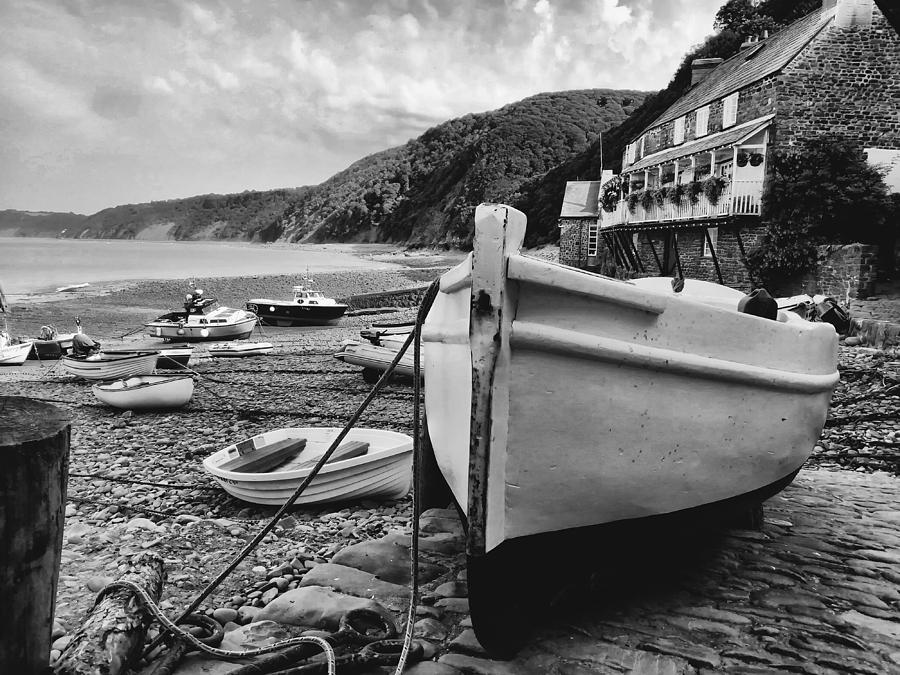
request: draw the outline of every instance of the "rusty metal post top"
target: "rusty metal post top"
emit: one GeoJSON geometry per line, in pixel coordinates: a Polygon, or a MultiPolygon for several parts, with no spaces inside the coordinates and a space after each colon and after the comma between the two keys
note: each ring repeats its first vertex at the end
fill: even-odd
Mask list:
{"type": "Polygon", "coordinates": [[[26,443],[41,440],[60,432],[70,424],[70,419],[67,413],[59,407],[26,397],[0,396],[0,451],[26,443]]]}

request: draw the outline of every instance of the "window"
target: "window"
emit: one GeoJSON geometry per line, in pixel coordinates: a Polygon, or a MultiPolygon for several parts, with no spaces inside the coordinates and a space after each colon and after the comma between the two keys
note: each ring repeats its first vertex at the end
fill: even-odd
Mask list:
{"type": "Polygon", "coordinates": [[[717,246],[717,240],[718,230],[717,226],[712,228],[707,228],[708,238],[704,236],[703,251],[703,257],[713,257],[713,252],[717,246]],[[709,246],[711,241],[712,247],[709,246]]]}
{"type": "Polygon", "coordinates": [[[736,123],[738,102],[739,92],[736,92],[723,99],[723,129],[732,126],[736,123]]]}
{"type": "Polygon", "coordinates": [[[708,132],[709,108],[708,105],[697,110],[696,115],[696,136],[699,137],[705,136],[708,132]]]}
{"type": "Polygon", "coordinates": [[[675,145],[680,144],[684,142],[685,132],[685,117],[681,116],[675,120],[674,125],[674,136],[673,141],[675,145]]]}
{"type": "Polygon", "coordinates": [[[645,147],[646,135],[642,135],[640,139],[640,146],[639,155],[641,158],[645,156],[645,147]]]}
{"type": "Polygon", "coordinates": [[[626,148],[626,157],[625,161],[626,165],[632,165],[635,161],[635,143],[629,143],[626,148]]]}
{"type": "Polygon", "coordinates": [[[598,255],[599,241],[599,219],[591,222],[588,226],[588,238],[587,255],[590,257],[594,257],[598,255]]]}

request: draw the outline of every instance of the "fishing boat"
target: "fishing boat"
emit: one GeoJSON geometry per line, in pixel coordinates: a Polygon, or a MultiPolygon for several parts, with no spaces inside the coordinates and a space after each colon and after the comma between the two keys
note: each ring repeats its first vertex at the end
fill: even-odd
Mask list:
{"type": "Polygon", "coordinates": [[[30,341],[21,342],[13,340],[9,335],[0,330],[0,366],[17,366],[23,364],[32,348],[33,343],[30,341]]]}
{"type": "MultiPolygon", "coordinates": [[[[229,494],[244,501],[266,505],[281,505],[290,497],[338,435],[341,429],[329,427],[283,428],[263,433],[225,447],[203,460],[203,466],[229,494]],[[265,465],[256,465],[262,471],[230,470],[226,467],[237,459],[254,460],[255,456],[268,454],[269,449],[288,454],[274,458],[282,463],[270,469],[265,465]],[[292,446],[301,450],[292,453],[292,446]]],[[[360,499],[400,499],[409,492],[412,478],[412,438],[401,433],[365,428],[351,429],[343,444],[353,444],[364,453],[350,453],[347,458],[327,463],[295,503],[303,505],[360,499]]]]}
{"type": "Polygon", "coordinates": [[[311,279],[304,279],[305,283],[293,286],[293,297],[289,300],[276,300],[261,298],[252,299],[247,302],[246,308],[258,316],[261,323],[272,326],[291,327],[309,325],[327,325],[335,322],[347,312],[348,306],[324,295],[321,291],[317,289],[311,279]]]}
{"type": "Polygon", "coordinates": [[[156,365],[159,353],[155,351],[123,351],[101,352],[84,357],[78,357],[70,355],[63,356],[59,361],[61,369],[66,373],[90,380],[112,380],[132,376],[152,374],[156,365]]]}
{"type": "Polygon", "coordinates": [[[169,340],[184,341],[228,340],[245,339],[252,333],[257,321],[256,315],[248,311],[221,306],[215,298],[203,297],[202,289],[195,289],[192,293],[186,294],[183,311],[169,312],[144,325],[149,329],[149,335],[169,340]]]}
{"type": "Polygon", "coordinates": [[[112,382],[99,383],[92,386],[92,392],[97,399],[106,404],[117,408],[128,409],[165,409],[178,408],[187,404],[193,395],[194,387],[193,379],[188,375],[169,376],[165,375],[140,375],[123,378],[112,382]]]}
{"type": "MultiPolygon", "coordinates": [[[[333,354],[333,357],[346,363],[363,366],[363,377],[366,382],[373,383],[378,380],[381,374],[391,364],[397,353],[399,347],[388,347],[352,340],[348,340],[342,343],[341,350],[333,354]]],[[[413,373],[413,351],[409,348],[393,370],[395,374],[412,377],[413,373]]]]}
{"type": "Polygon", "coordinates": [[[227,343],[212,345],[208,345],[209,354],[214,357],[225,358],[234,358],[265,355],[271,353],[274,347],[272,343],[266,342],[250,342],[248,343],[227,343]]]}
{"type": "Polygon", "coordinates": [[[468,580],[471,615],[478,640],[494,655],[510,654],[519,645],[523,608],[514,570],[521,567],[523,546],[539,544],[565,560],[573,558],[550,542],[585,548],[611,525],[633,527],[645,521],[669,522],[674,515],[691,519],[753,509],[789,484],[811,452],[822,430],[833,388],[837,382],[837,336],[832,326],[792,319],[782,312],[773,320],[738,312],[725,291],[697,282],[688,294],[658,290],[521,255],[526,217],[504,205],[481,205],[476,209],[474,253],[440,278],[440,290],[423,326],[423,356],[428,434],[434,461],[467,523],[468,580]]]}

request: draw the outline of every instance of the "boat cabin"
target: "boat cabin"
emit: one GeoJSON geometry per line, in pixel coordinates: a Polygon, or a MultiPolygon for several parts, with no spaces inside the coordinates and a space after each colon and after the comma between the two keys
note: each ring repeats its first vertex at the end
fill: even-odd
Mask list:
{"type": "Polygon", "coordinates": [[[309,304],[313,305],[318,304],[323,304],[325,297],[323,293],[319,291],[302,285],[293,286],[293,300],[299,304],[309,304]]]}

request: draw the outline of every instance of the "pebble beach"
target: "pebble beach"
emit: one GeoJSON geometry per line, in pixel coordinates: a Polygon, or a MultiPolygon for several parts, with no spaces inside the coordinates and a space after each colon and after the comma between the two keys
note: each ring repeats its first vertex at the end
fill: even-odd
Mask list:
{"type": "MultiPolygon", "coordinates": [[[[900,357],[895,350],[841,346],[841,378],[821,440],[795,483],[767,503],[764,529],[717,532],[683,555],[656,552],[666,564],[623,551],[600,561],[547,607],[528,646],[512,661],[492,661],[477,642],[469,620],[462,527],[453,508],[429,510],[422,519],[422,601],[416,609],[415,631],[425,661],[405,671],[413,674],[502,673],[710,673],[719,672],[900,673],[900,357]]],[[[150,551],[163,557],[167,575],[160,606],[175,617],[269,519],[277,509],[242,502],[226,494],[203,469],[201,460],[224,446],[265,431],[290,426],[343,426],[370,390],[358,368],[332,358],[341,343],[372,322],[412,320],[415,308],[389,307],[345,318],[337,325],[312,329],[262,328],[250,338],[274,343],[272,355],[241,359],[213,359],[198,343],[189,367],[195,374],[195,395],[187,407],[177,411],[131,413],[105,407],[93,398],[89,384],[62,373],[53,362],[0,369],[0,394],[40,399],[64,409],[73,420],[65,530],[51,657],[59,655],[105,585],[120,576],[133,556],[150,551]]],[[[408,551],[413,502],[409,496],[392,502],[362,501],[293,509],[200,608],[225,626],[227,648],[246,648],[312,630],[335,630],[341,613],[352,606],[376,602],[402,624],[409,597],[408,551]]],[[[27,304],[12,303],[10,333],[35,336],[43,324],[68,332],[79,315],[85,332],[107,348],[153,344],[140,325],[181,303],[188,280],[118,283],[27,304]]],[[[332,298],[423,286],[454,264],[459,255],[384,256],[396,269],[317,274],[318,285],[332,298]]],[[[299,276],[192,279],[223,304],[240,308],[249,297],[288,297],[299,276]]],[[[413,393],[408,381],[392,381],[364,413],[357,425],[412,434],[413,393]]],[[[177,673],[228,673],[239,665],[191,655],[177,673]]],[[[530,562],[536,575],[556,573],[538,557],[530,562]]]]}

